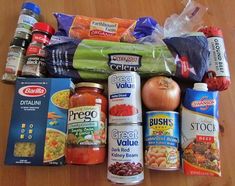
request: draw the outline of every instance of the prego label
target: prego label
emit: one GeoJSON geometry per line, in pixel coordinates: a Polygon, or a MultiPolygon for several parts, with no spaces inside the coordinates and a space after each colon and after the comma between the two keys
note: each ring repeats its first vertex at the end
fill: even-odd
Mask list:
{"type": "Polygon", "coordinates": [[[109,126],[109,134],[110,134],[108,142],[109,143],[108,156],[108,180],[109,180],[115,183],[121,183],[125,184],[138,183],[144,179],[143,166],[143,147],[142,130],[142,126],[136,124],[133,125],[113,125],[109,126]]]}
{"type": "Polygon", "coordinates": [[[101,121],[101,110],[100,106],[80,106],[82,107],[77,107],[69,109],[68,114],[68,136],[67,143],[70,145],[96,145],[105,144],[106,142],[105,123],[101,121]]]}

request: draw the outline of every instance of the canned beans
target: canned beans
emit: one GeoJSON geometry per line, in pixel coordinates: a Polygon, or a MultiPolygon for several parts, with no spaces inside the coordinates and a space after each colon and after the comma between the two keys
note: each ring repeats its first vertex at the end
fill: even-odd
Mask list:
{"type": "Polygon", "coordinates": [[[146,113],[145,144],[145,164],[149,169],[164,170],[175,170],[179,169],[180,165],[179,142],[179,117],[177,112],[165,111],[150,111],[146,113]]]}
{"type": "Polygon", "coordinates": [[[109,170],[112,174],[122,176],[131,176],[140,174],[143,171],[143,167],[141,163],[130,162],[126,162],[122,163],[117,162],[113,164],[112,163],[109,167],[109,170]]]}
{"type": "MultiPolygon", "coordinates": [[[[171,157],[171,160],[173,160],[175,154],[178,154],[178,151],[177,151],[173,148],[162,146],[156,147],[158,146],[151,146],[145,150],[145,164],[147,167],[156,168],[165,168],[167,167],[167,163],[166,162],[170,160],[170,156],[171,157]],[[172,158],[171,156],[169,155],[172,155],[172,158]]],[[[179,167],[180,163],[179,160],[179,156],[174,160],[175,167],[179,167]]]]}

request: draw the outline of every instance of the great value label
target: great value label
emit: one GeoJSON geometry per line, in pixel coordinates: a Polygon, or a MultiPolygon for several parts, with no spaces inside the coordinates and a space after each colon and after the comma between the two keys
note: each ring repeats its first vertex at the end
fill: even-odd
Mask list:
{"type": "Polygon", "coordinates": [[[141,105],[140,84],[140,76],[135,72],[115,72],[115,73],[110,76],[109,76],[108,80],[109,98],[109,122],[112,123],[138,123],[142,122],[142,109],[141,105]]]}
{"type": "Polygon", "coordinates": [[[135,124],[131,124],[129,125],[113,125],[109,126],[108,133],[109,131],[109,137],[108,141],[109,145],[108,152],[108,171],[107,176],[109,180],[115,183],[127,184],[138,183],[144,179],[143,164],[143,143],[142,130],[142,126],[135,124]]]}

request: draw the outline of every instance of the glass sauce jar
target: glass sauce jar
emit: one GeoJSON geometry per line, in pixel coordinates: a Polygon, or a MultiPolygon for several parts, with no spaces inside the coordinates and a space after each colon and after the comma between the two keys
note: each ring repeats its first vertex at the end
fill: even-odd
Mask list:
{"type": "Polygon", "coordinates": [[[107,120],[107,98],[102,94],[104,89],[102,85],[96,83],[86,82],[76,84],[75,94],[71,96],[68,114],[68,135],[66,145],[66,162],[69,164],[98,164],[104,162],[106,155],[106,142],[107,120]]]}

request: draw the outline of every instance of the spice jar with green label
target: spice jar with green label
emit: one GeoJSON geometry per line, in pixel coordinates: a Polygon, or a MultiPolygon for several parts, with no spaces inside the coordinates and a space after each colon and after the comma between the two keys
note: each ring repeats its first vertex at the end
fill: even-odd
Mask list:
{"type": "Polygon", "coordinates": [[[76,86],[75,93],[71,96],[68,114],[68,135],[66,145],[66,162],[69,164],[98,164],[104,162],[106,155],[106,146],[107,112],[107,98],[103,94],[104,89],[102,85],[97,83],[87,82],[77,83],[76,86]]]}

